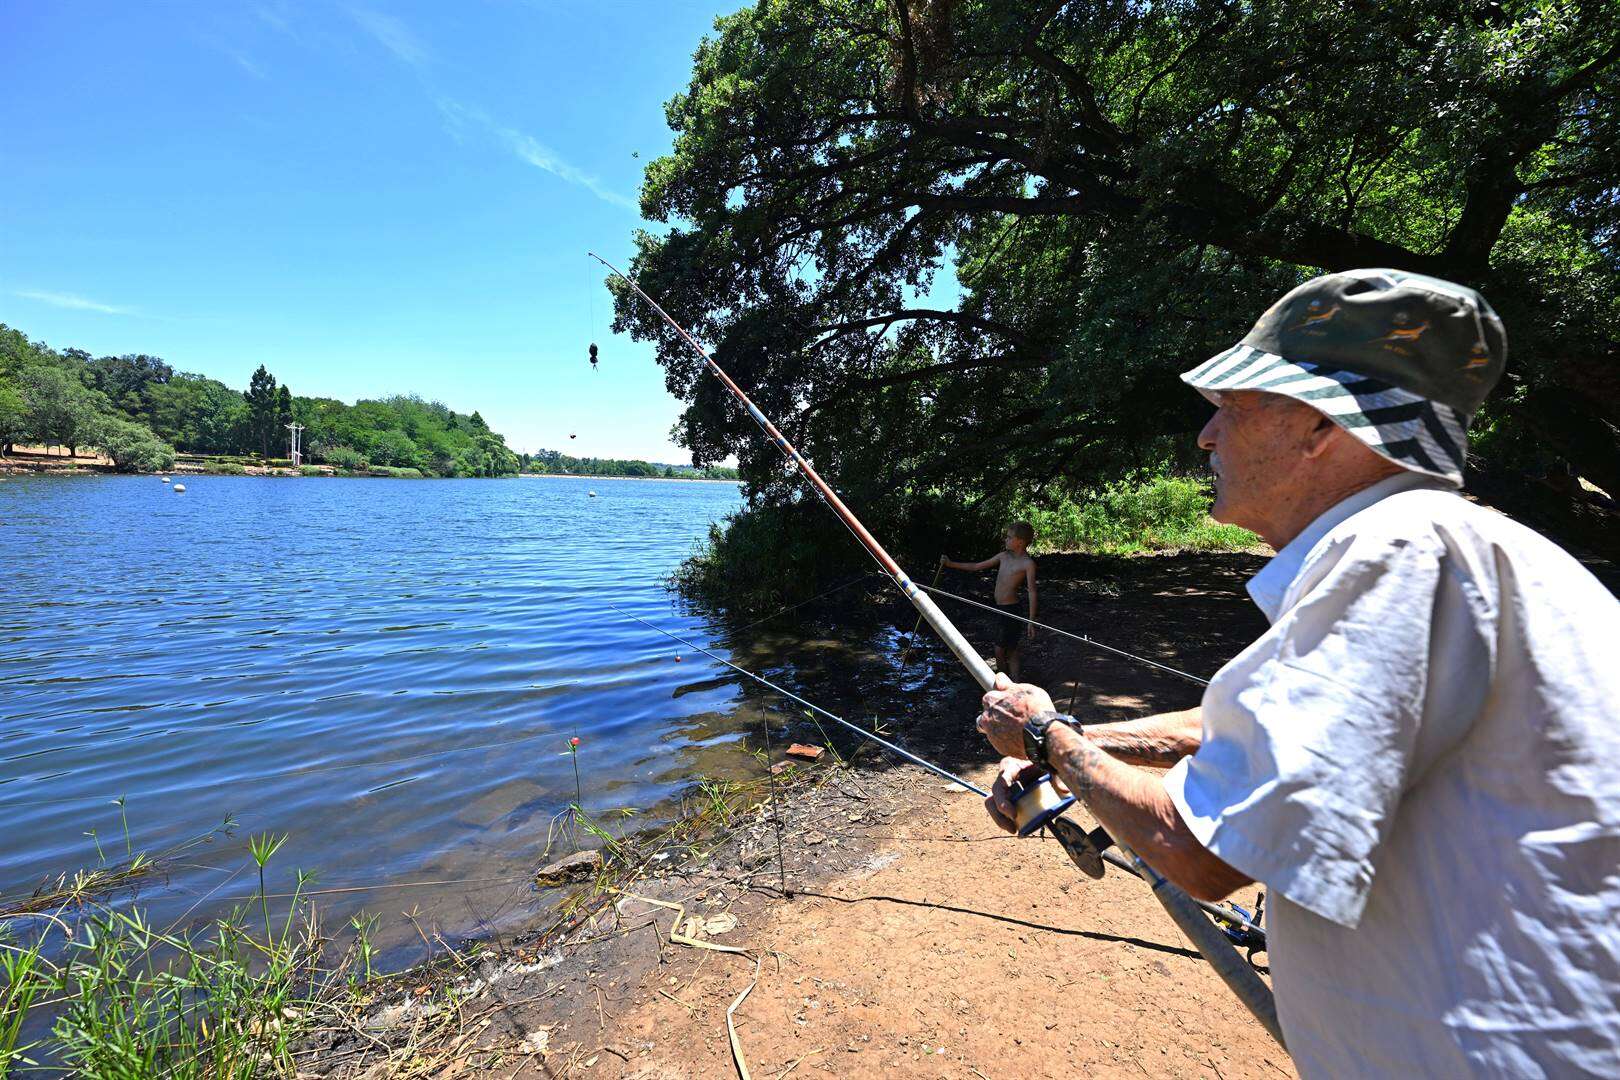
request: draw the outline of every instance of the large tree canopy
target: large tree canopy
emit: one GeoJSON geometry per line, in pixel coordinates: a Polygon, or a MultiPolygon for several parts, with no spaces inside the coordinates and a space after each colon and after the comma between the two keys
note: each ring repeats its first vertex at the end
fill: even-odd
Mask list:
{"type": "MultiPolygon", "coordinates": [[[[1426,272],[1480,287],[1509,327],[1509,375],[1480,420],[1484,461],[1506,464],[1528,444],[1553,452],[1620,497],[1620,289],[1617,285],[1620,17],[1612,0],[1530,3],[1417,0],[1402,4],[1105,0],[764,0],[719,22],[697,52],[690,87],[666,106],[675,149],[647,167],[641,207],[668,232],[639,234],[634,270],[821,466],[869,504],[924,489],[968,498],[1086,480],[1133,461],[1185,453],[1206,409],[1173,375],[1236,340],[1279,292],[1318,271],[1380,265],[1426,272]]],[[[770,500],[791,491],[776,455],[670,331],[620,287],[616,327],[656,341],[670,390],[689,402],[677,429],[700,465],[736,452],[753,494],[770,500]]]]}

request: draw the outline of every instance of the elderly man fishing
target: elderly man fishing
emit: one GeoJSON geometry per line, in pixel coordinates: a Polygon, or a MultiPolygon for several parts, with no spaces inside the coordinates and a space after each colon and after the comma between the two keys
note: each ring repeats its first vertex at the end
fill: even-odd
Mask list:
{"type": "Polygon", "coordinates": [[[1215,518],[1257,531],[1278,553],[1247,585],[1272,627],[1218,672],[1197,709],[1099,726],[1058,714],[1042,689],[1003,682],[985,696],[979,727],[1006,759],[990,805],[997,822],[1009,825],[1008,782],[1029,766],[1052,769],[1114,836],[1191,894],[1212,900],[1254,880],[1270,890],[1269,951],[1283,1032],[1304,1075],[1615,1075],[1620,1052],[1620,604],[1572,558],[1540,535],[1460,496],[1468,423],[1503,371],[1506,339],[1499,319],[1478,292],[1451,283],[1391,270],[1359,270],[1313,279],[1276,302],[1241,343],[1181,376],[1219,407],[1199,437],[1216,475],[1215,518]]]}

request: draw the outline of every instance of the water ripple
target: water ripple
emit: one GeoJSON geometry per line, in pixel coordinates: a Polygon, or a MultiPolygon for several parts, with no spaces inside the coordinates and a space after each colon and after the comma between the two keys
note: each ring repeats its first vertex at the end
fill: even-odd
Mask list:
{"type": "MultiPolygon", "coordinates": [[[[588,806],[654,805],[691,779],[698,757],[737,739],[736,681],[672,664],[668,642],[604,608],[608,601],[713,644],[702,619],[674,611],[660,581],[739,500],[734,485],[552,480],[405,482],[197,477],[182,500],[152,477],[39,478],[0,485],[0,531],[7,555],[5,624],[0,633],[0,893],[96,861],[91,829],[105,842],[122,831],[112,800],[123,794],[138,847],[203,832],[233,813],[247,830],[290,833],[282,862],[348,881],[405,880],[428,869],[443,877],[525,871],[545,841],[545,822],[575,796],[564,740],[578,733],[588,806]]],[[[196,867],[142,900],[159,908],[190,902],[208,868],[196,867]]],[[[440,913],[450,926],[467,912],[447,894],[440,913]]]]}

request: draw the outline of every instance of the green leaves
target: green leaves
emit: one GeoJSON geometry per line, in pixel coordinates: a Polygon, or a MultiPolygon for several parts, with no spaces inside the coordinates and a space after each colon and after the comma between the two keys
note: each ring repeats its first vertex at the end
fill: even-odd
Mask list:
{"type": "MultiPolygon", "coordinates": [[[[884,3],[867,0],[764,2],[722,19],[695,56],[690,84],[667,104],[675,148],[646,167],[643,207],[671,228],[638,234],[634,272],[879,529],[902,524],[918,493],[937,490],[970,505],[1078,487],[1134,467],[1196,461],[1192,438],[1207,410],[1174,375],[1239,338],[1276,295],[1322,269],[1393,265],[1480,286],[1508,321],[1514,376],[1573,389],[1611,427],[1584,442],[1557,430],[1542,437],[1594,478],[1612,457],[1611,485],[1620,485],[1620,389],[1612,379],[1620,205],[1613,188],[1620,171],[1620,8],[1549,1],[1500,5],[1231,4],[1200,0],[1172,4],[884,3]]],[[[779,507],[803,494],[768,443],[656,316],[618,288],[615,327],[656,343],[669,388],[688,403],[677,430],[700,464],[736,453],[752,499],[779,507]]]]}
{"type": "Polygon", "coordinates": [[[275,437],[278,414],[278,387],[275,377],[261,364],[251,376],[249,387],[243,394],[248,410],[246,419],[251,447],[264,457],[268,457],[275,437]]]}
{"type": "Polygon", "coordinates": [[[175,452],[173,448],[157,439],[147,427],[119,417],[107,416],[98,420],[92,432],[91,441],[106,454],[119,472],[155,472],[170,469],[175,462],[175,452]]]}
{"type": "Polygon", "coordinates": [[[368,464],[436,476],[505,476],[518,472],[518,458],[476,412],[466,417],[441,404],[406,395],[348,405],[335,399],[296,397],[262,365],[253,373],[248,390],[238,393],[217,380],[175,371],[158,358],[142,355],[97,358],[73,349],[58,353],[0,324],[0,450],[17,443],[100,447],[120,471],[157,471],[172,468],[176,447],[191,454],[268,456],[286,447],[287,423],[303,424],[306,459],[360,471],[368,464]]]}

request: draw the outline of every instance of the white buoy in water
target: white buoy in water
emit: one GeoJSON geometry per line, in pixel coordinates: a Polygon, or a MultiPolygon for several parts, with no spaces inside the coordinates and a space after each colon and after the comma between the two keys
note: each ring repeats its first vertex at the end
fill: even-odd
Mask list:
{"type": "Polygon", "coordinates": [[[163,483],[167,484],[171,482],[170,477],[165,476],[161,478],[163,483]]]}
{"type": "Polygon", "coordinates": [[[597,493],[593,491],[588,491],[588,497],[594,498],[597,497],[597,493]]]}
{"type": "Polygon", "coordinates": [[[173,484],[172,490],[177,493],[183,493],[186,489],[185,484],[173,484]]]}

